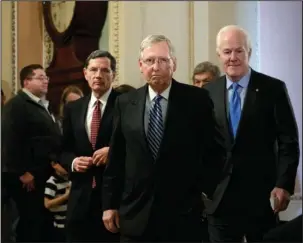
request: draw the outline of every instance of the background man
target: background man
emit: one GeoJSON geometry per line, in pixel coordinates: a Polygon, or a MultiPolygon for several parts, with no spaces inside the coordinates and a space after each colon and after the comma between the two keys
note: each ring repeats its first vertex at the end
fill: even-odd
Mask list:
{"type": "Polygon", "coordinates": [[[49,80],[42,66],[38,64],[33,64],[23,68],[20,73],[21,89],[16,96],[9,100],[3,108],[2,117],[2,146],[1,153],[4,166],[3,171],[5,180],[4,182],[9,194],[16,203],[20,219],[17,228],[17,242],[41,242],[47,240],[45,231],[47,216],[47,212],[44,206],[44,190],[45,184],[51,172],[51,161],[56,160],[60,144],[60,134],[59,129],[49,112],[43,98],[47,95],[49,80]]]}
{"type": "Polygon", "coordinates": [[[200,88],[211,81],[214,80],[218,79],[220,76],[220,71],[219,67],[210,62],[206,61],[206,62],[199,63],[195,68],[193,73],[192,82],[193,80],[193,85],[200,88]]]}

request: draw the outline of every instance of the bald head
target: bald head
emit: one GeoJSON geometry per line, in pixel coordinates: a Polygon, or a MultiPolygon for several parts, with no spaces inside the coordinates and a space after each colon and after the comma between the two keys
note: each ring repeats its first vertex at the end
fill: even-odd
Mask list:
{"type": "Polygon", "coordinates": [[[224,71],[229,78],[233,81],[237,82],[244,76],[248,73],[249,67],[249,59],[251,55],[251,46],[250,41],[248,35],[245,30],[237,26],[233,25],[229,25],[224,27],[218,32],[216,42],[217,40],[217,53],[221,63],[224,71]]]}

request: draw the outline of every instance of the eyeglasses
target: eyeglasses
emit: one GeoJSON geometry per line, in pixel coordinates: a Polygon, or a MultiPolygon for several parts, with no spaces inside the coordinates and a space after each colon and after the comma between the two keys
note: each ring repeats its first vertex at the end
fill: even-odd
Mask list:
{"type": "Polygon", "coordinates": [[[147,66],[151,66],[153,65],[157,62],[160,66],[164,66],[168,65],[171,58],[148,58],[144,60],[142,60],[144,64],[145,63],[147,66]]]}
{"type": "Polygon", "coordinates": [[[41,82],[45,80],[49,81],[51,79],[47,76],[41,76],[37,77],[32,77],[27,79],[35,79],[41,81],[41,82]]]}

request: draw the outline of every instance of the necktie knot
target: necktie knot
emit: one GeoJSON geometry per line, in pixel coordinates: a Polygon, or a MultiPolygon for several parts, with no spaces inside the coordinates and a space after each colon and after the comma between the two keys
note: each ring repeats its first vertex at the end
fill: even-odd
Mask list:
{"type": "Polygon", "coordinates": [[[232,87],[233,91],[237,91],[241,86],[236,82],[235,81],[232,85],[232,87]]]}
{"type": "Polygon", "coordinates": [[[155,95],[154,101],[155,103],[159,103],[163,97],[161,95],[157,95],[156,97],[155,95]]]}
{"type": "Polygon", "coordinates": [[[100,100],[96,100],[95,103],[95,107],[98,106],[100,106],[100,102],[101,104],[100,100]]]}

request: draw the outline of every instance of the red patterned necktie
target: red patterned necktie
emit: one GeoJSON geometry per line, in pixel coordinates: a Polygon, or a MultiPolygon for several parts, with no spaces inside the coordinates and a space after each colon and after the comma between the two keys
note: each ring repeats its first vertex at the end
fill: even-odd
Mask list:
{"type": "MultiPolygon", "coordinates": [[[[101,117],[101,112],[100,103],[101,103],[98,99],[95,104],[95,107],[93,113],[91,125],[91,142],[93,149],[94,151],[95,149],[96,143],[99,129],[100,125],[101,117]]],[[[94,188],[96,187],[96,183],[95,176],[93,176],[92,187],[94,188]]]]}

